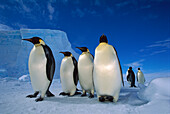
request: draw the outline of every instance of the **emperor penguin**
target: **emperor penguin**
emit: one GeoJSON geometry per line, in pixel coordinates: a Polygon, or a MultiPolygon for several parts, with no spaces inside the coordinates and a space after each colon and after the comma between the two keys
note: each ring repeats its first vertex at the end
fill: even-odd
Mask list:
{"type": "Polygon", "coordinates": [[[145,80],[143,72],[139,69],[141,68],[138,68],[137,76],[137,80],[139,84],[144,84],[145,80]]]}
{"type": "Polygon", "coordinates": [[[33,37],[29,39],[22,39],[33,43],[34,45],[34,46],[31,51],[29,57],[29,70],[31,82],[34,92],[34,94],[26,96],[29,98],[36,98],[39,93],[41,94],[40,97],[35,100],[36,102],[41,101],[44,99],[46,93],[47,97],[51,97],[54,96],[49,90],[50,86],[52,82],[55,70],[55,60],[51,50],[45,43],[41,38],[37,37],[33,37]]]}
{"type": "Polygon", "coordinates": [[[65,51],[67,52],[59,52],[63,54],[64,54],[64,58],[62,60],[60,68],[60,79],[62,87],[63,92],[62,92],[58,95],[65,95],[72,96],[76,94],[77,94],[76,89],[78,81],[78,73],[77,62],[75,58],[71,53],[72,52],[65,51]]]}
{"type": "Polygon", "coordinates": [[[135,84],[135,74],[132,69],[132,67],[129,67],[128,71],[126,72],[128,72],[127,79],[127,80],[131,86],[129,87],[136,87],[135,84]]]}
{"type": "Polygon", "coordinates": [[[112,102],[117,102],[117,100],[118,100],[121,87],[121,80],[124,87],[124,85],[122,71],[118,56],[116,51],[114,47],[113,46],[108,44],[108,42],[107,37],[103,34],[100,38],[100,44],[96,47],[95,51],[94,64],[94,69],[93,74],[95,90],[96,90],[97,96],[100,102],[105,102],[103,101],[108,100],[112,102]]]}
{"type": "Polygon", "coordinates": [[[129,69],[128,69],[126,73],[127,78],[127,82],[131,85],[130,79],[128,75],[129,69]]]}
{"type": "Polygon", "coordinates": [[[79,82],[83,91],[83,94],[80,96],[83,96],[81,97],[86,96],[86,92],[88,92],[90,94],[89,98],[93,98],[94,96],[94,91],[93,76],[93,59],[94,59],[93,55],[92,55],[87,47],[76,47],[82,51],[82,53],[79,57],[78,64],[78,70],[79,82]]]}

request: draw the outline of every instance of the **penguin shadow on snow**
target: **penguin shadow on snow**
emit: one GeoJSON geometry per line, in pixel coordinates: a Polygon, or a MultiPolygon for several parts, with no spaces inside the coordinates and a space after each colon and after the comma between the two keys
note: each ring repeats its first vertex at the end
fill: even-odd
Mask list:
{"type": "Polygon", "coordinates": [[[118,103],[120,102],[122,104],[128,104],[134,106],[140,106],[148,103],[148,101],[140,99],[138,96],[138,93],[140,89],[138,88],[129,88],[125,87],[121,89],[119,98],[118,103]]]}

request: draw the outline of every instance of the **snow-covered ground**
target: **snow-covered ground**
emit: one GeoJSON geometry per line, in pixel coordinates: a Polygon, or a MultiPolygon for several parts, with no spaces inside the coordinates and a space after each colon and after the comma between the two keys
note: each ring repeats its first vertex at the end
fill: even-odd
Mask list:
{"type": "Polygon", "coordinates": [[[128,82],[125,82],[125,87],[122,87],[119,99],[117,103],[106,102],[102,103],[98,101],[95,94],[95,98],[91,99],[87,97],[81,97],[78,95],[72,97],[62,96],[57,95],[62,91],[60,81],[60,80],[55,78],[50,89],[56,96],[52,98],[46,98],[41,102],[35,102],[34,99],[26,98],[26,95],[33,93],[31,83],[28,76],[25,75],[18,79],[9,77],[4,78],[0,78],[0,114],[39,114],[37,113],[46,114],[58,114],[62,113],[75,114],[77,113],[82,114],[95,114],[93,113],[99,114],[101,113],[106,114],[110,113],[111,114],[170,114],[170,77],[157,78],[146,84],[148,86],[142,86],[135,88],[129,88],[128,82]]]}

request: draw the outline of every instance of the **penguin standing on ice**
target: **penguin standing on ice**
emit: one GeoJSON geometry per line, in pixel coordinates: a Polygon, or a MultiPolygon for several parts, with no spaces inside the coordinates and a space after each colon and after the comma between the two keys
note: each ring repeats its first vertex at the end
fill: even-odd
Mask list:
{"type": "Polygon", "coordinates": [[[145,80],[143,72],[139,69],[141,68],[138,68],[137,76],[137,80],[139,84],[144,84],[145,80]]]}
{"type": "Polygon", "coordinates": [[[130,82],[131,86],[129,87],[136,87],[135,84],[135,75],[132,69],[132,67],[129,67],[128,71],[127,80],[128,81],[130,82]]]}
{"type": "Polygon", "coordinates": [[[41,96],[34,101],[42,101],[44,98],[46,93],[47,97],[51,97],[54,96],[49,90],[50,86],[52,82],[55,70],[55,61],[51,50],[45,43],[41,38],[37,37],[33,37],[29,39],[22,39],[30,42],[34,44],[34,47],[32,49],[30,53],[29,60],[29,70],[31,81],[32,86],[35,92],[33,95],[28,95],[27,97],[31,98],[35,98],[40,92],[41,96]]]}
{"type": "Polygon", "coordinates": [[[94,65],[94,69],[93,73],[94,83],[96,91],[99,101],[103,102],[106,100],[108,100],[112,102],[117,102],[117,100],[118,100],[121,87],[121,80],[124,86],[122,71],[120,63],[118,57],[117,53],[114,47],[108,44],[108,42],[107,37],[103,34],[100,38],[100,44],[96,47],[95,52],[94,65]]]}
{"type": "Polygon", "coordinates": [[[92,54],[90,53],[88,48],[86,47],[76,47],[82,51],[82,53],[79,57],[78,64],[78,70],[79,78],[79,82],[83,91],[83,94],[80,96],[86,96],[86,92],[88,92],[90,94],[89,98],[93,98],[94,96],[94,91],[93,76],[93,60],[94,58],[92,54]]]}
{"type": "Polygon", "coordinates": [[[77,62],[73,55],[69,52],[68,51],[64,52],[59,52],[63,54],[64,54],[64,58],[62,60],[60,68],[60,78],[63,91],[64,92],[62,92],[58,95],[65,95],[72,96],[76,94],[81,94],[78,92],[76,92],[76,89],[78,81],[78,73],[77,62]]]}
{"type": "Polygon", "coordinates": [[[126,73],[127,78],[127,82],[131,85],[131,82],[128,74],[129,72],[129,68],[126,73]]]}

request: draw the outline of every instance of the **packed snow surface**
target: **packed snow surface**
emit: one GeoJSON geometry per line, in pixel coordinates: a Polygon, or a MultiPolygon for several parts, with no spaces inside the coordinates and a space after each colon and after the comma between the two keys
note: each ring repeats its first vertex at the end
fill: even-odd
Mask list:
{"type": "MultiPolygon", "coordinates": [[[[62,92],[61,84],[59,79],[54,79],[51,88],[50,87],[51,92],[55,94],[55,97],[49,98],[45,97],[44,101],[40,102],[35,102],[35,98],[26,98],[26,95],[34,93],[29,79],[29,75],[24,75],[18,79],[6,77],[7,78],[0,78],[0,114],[38,114],[38,113],[45,114],[58,114],[63,113],[74,114],[78,113],[85,114],[99,114],[101,113],[106,114],[110,113],[111,114],[170,114],[170,77],[161,78],[157,78],[151,81],[147,86],[141,85],[136,88],[130,88],[128,82],[125,82],[125,87],[121,88],[119,99],[117,103],[107,102],[102,103],[97,100],[96,93],[94,98],[90,99],[87,97],[81,97],[78,95],[71,97],[63,96],[59,96],[59,93],[62,92]]],[[[77,87],[80,89],[80,86],[77,87]]]]}

